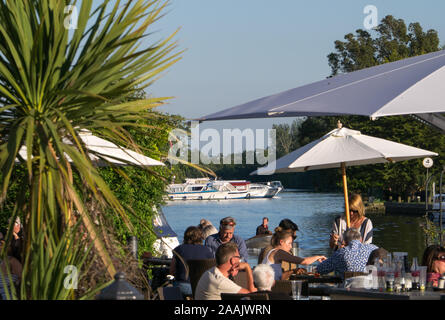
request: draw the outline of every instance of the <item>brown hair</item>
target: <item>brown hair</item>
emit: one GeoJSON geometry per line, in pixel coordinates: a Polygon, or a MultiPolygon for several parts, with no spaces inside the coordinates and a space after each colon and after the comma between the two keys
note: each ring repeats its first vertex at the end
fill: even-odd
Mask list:
{"type": "Polygon", "coordinates": [[[362,198],[359,194],[353,194],[349,199],[349,209],[358,211],[359,216],[361,217],[365,216],[365,207],[363,203],[362,198]]]}
{"type": "Polygon", "coordinates": [[[223,265],[225,263],[236,254],[236,252],[238,249],[237,245],[233,242],[229,242],[227,243],[221,244],[217,249],[215,253],[216,265],[219,266],[223,265]]]}
{"type": "Polygon", "coordinates": [[[387,256],[388,252],[388,251],[383,248],[378,248],[374,250],[373,250],[370,255],[368,259],[367,265],[373,265],[374,263],[375,259],[379,259],[383,261],[387,256]]]}
{"type": "Polygon", "coordinates": [[[427,266],[427,272],[429,273],[433,272],[432,270],[433,264],[437,257],[440,252],[445,252],[445,248],[439,245],[429,245],[425,250],[423,255],[422,264],[423,266],[427,266]]]}
{"type": "Polygon", "coordinates": [[[184,244],[202,244],[204,237],[202,232],[201,229],[195,226],[191,226],[187,228],[184,234],[184,244]]]}
{"type": "Polygon", "coordinates": [[[229,217],[224,218],[220,220],[220,230],[225,230],[232,229],[236,226],[236,222],[234,218],[229,216],[229,217]]]}
{"type": "Polygon", "coordinates": [[[293,232],[290,231],[282,228],[283,227],[276,227],[274,231],[275,231],[271,239],[271,245],[274,247],[279,246],[281,241],[293,236],[293,232]]]}

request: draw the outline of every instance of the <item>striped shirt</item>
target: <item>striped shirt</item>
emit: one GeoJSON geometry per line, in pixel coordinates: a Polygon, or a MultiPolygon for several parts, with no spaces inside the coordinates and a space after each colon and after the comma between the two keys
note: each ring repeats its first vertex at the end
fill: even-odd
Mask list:
{"type": "MultiPolygon", "coordinates": [[[[359,231],[361,235],[363,243],[367,244],[371,244],[373,239],[373,227],[372,222],[369,218],[365,218],[361,225],[359,231]]],[[[338,216],[334,221],[332,229],[332,232],[339,235],[338,243],[342,243],[343,239],[343,235],[347,228],[347,225],[346,220],[344,216],[338,216]]]]}

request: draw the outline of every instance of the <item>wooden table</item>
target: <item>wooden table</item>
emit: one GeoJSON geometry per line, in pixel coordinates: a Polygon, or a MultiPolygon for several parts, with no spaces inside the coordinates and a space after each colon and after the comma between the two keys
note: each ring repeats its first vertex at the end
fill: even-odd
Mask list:
{"type": "Polygon", "coordinates": [[[303,280],[302,291],[302,296],[329,296],[329,292],[333,285],[337,285],[343,282],[340,277],[332,276],[325,276],[323,275],[319,277],[310,276],[306,275],[299,275],[293,274],[290,276],[290,280],[303,280]]]}

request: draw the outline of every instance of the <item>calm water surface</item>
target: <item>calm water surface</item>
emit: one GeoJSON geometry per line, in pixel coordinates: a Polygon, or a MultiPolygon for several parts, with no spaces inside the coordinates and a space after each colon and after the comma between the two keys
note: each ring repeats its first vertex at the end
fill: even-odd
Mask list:
{"type": "MultiPolygon", "coordinates": [[[[343,194],[300,192],[281,192],[277,197],[270,199],[232,200],[210,201],[172,201],[163,207],[163,211],[170,225],[177,234],[180,242],[182,243],[184,232],[188,226],[198,225],[201,218],[205,218],[212,222],[218,229],[220,219],[230,215],[235,218],[238,223],[234,232],[246,240],[255,235],[256,227],[261,224],[264,216],[269,217],[269,229],[273,230],[283,218],[289,218],[297,224],[300,230],[297,234],[297,239],[300,249],[300,256],[308,256],[318,254],[330,256],[331,252],[329,248],[329,236],[333,221],[335,217],[342,214],[344,206],[343,194]]],[[[366,214],[372,220],[374,227],[374,238],[373,243],[392,252],[397,251],[408,252],[410,261],[415,255],[421,260],[425,244],[425,240],[421,227],[424,218],[401,215],[396,216],[376,214],[366,214]]],[[[250,256],[248,262],[253,266],[257,264],[257,256],[250,256]]]]}

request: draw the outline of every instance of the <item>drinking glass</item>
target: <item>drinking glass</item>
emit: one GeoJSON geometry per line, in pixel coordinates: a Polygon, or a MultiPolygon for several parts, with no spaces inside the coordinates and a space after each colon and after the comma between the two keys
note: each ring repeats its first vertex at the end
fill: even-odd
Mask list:
{"type": "Polygon", "coordinates": [[[302,280],[291,280],[292,292],[292,299],[295,300],[300,300],[301,298],[302,280]]]}
{"type": "Polygon", "coordinates": [[[427,266],[419,266],[418,268],[420,272],[419,277],[420,290],[425,290],[426,284],[427,266]]]}

